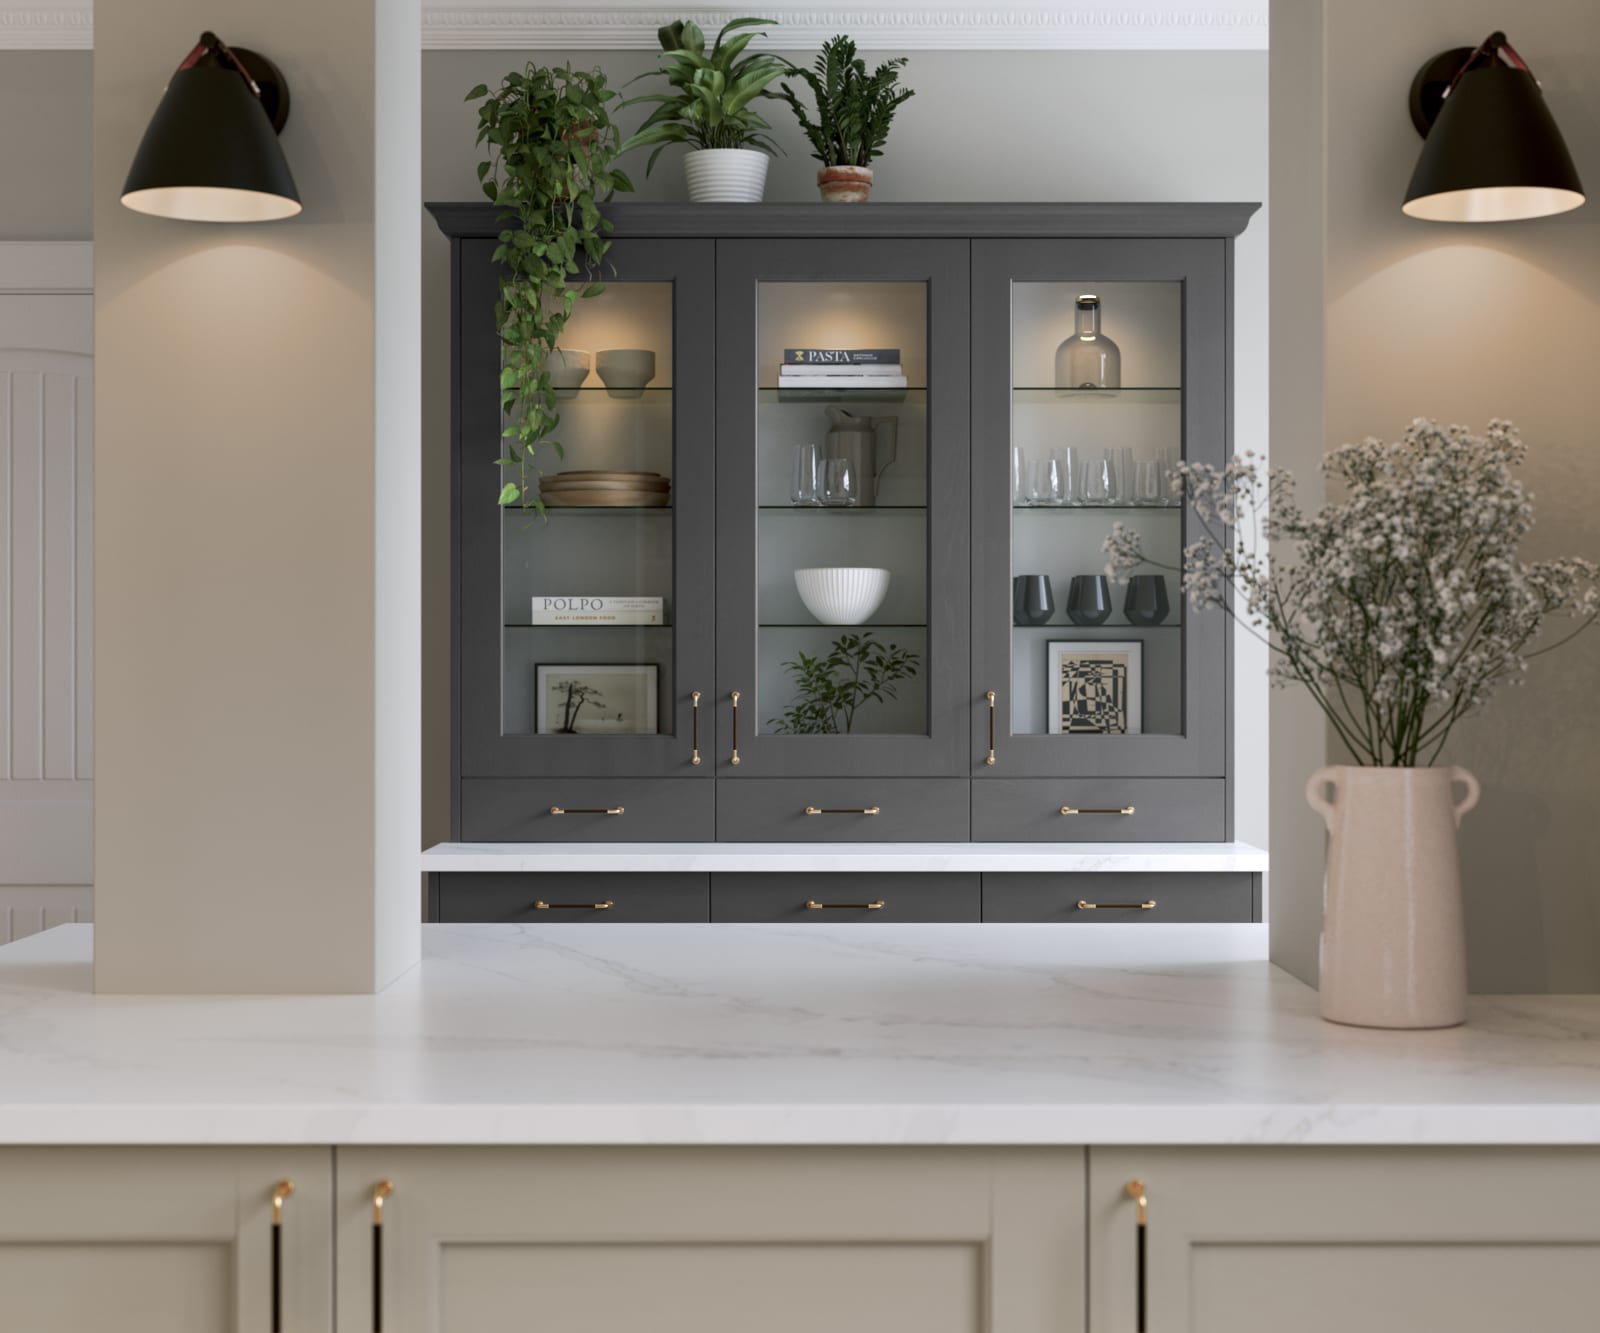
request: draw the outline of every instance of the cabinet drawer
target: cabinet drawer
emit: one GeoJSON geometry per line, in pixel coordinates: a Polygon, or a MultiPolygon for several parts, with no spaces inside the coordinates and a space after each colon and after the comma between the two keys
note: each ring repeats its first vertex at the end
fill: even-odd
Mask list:
{"type": "Polygon", "coordinates": [[[544,875],[531,873],[441,874],[438,892],[438,920],[449,923],[488,922],[521,922],[543,924],[579,921],[646,922],[703,922],[709,920],[710,876],[703,874],[666,874],[644,875],[613,873],[544,875]]]}
{"type": "Polygon", "coordinates": [[[973,841],[1019,842],[1085,842],[1224,841],[1226,828],[1225,783],[1223,779],[1139,779],[1098,778],[1061,780],[1044,779],[978,780],[972,784],[973,841]],[[1078,813],[1062,814],[1063,806],[1078,813]]]}
{"type": "Polygon", "coordinates": [[[1251,922],[1255,915],[1254,875],[1247,873],[1003,873],[983,875],[983,921],[992,922],[1102,923],[1107,922],[1251,922]]]}
{"type": "Polygon", "coordinates": [[[563,842],[712,841],[715,837],[715,800],[710,781],[685,779],[463,779],[462,784],[462,841],[563,842]]]}
{"type": "Polygon", "coordinates": [[[964,779],[756,779],[718,780],[716,797],[719,842],[773,841],[780,842],[963,842],[969,840],[969,782],[964,779]]]}
{"type": "Polygon", "coordinates": [[[712,920],[731,922],[857,921],[872,922],[976,922],[981,920],[981,875],[973,874],[867,873],[861,875],[796,873],[713,874],[711,892],[712,920]],[[881,907],[867,907],[868,903],[882,903],[881,907]],[[808,907],[813,902],[824,906],[808,907]]]}

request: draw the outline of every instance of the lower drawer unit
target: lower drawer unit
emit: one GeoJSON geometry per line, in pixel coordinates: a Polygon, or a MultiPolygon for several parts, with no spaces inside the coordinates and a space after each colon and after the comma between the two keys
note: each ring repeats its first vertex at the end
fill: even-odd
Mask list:
{"type": "Polygon", "coordinates": [[[972,840],[979,842],[1197,842],[1226,840],[1226,800],[1224,779],[975,779],[972,784],[972,840]]]}
{"type": "Polygon", "coordinates": [[[977,874],[869,873],[859,874],[787,873],[713,874],[711,892],[712,920],[722,922],[977,922],[981,920],[981,876],[977,874]]]}
{"type": "Polygon", "coordinates": [[[715,839],[715,798],[710,780],[684,779],[464,779],[461,784],[461,839],[468,842],[562,842],[711,841],[715,839]]]}
{"type": "Polygon", "coordinates": [[[969,783],[964,779],[859,779],[819,778],[718,780],[716,795],[718,840],[722,842],[966,842],[970,835],[969,783]]]}
{"type": "Polygon", "coordinates": [[[1207,923],[1250,922],[1258,918],[1258,876],[1250,873],[1000,873],[983,875],[983,920],[987,922],[1092,923],[1137,921],[1207,923]]]}
{"type": "Polygon", "coordinates": [[[706,922],[710,915],[710,876],[705,874],[651,874],[587,873],[577,874],[486,873],[441,875],[436,895],[439,922],[522,922],[543,924],[574,921],[657,922],[706,922]]]}

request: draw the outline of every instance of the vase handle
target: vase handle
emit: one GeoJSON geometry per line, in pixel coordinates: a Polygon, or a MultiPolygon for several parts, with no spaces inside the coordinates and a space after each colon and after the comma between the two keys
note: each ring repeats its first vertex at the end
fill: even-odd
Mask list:
{"type": "Polygon", "coordinates": [[[1459,827],[1462,817],[1479,803],[1481,792],[1481,785],[1474,775],[1465,768],[1454,766],[1450,771],[1452,784],[1459,783],[1466,788],[1466,793],[1460,802],[1455,804],[1453,810],[1456,826],[1459,827]]]}
{"type": "Polygon", "coordinates": [[[1339,770],[1334,766],[1319,768],[1307,781],[1305,792],[1306,798],[1311,807],[1323,817],[1326,826],[1331,832],[1335,811],[1334,805],[1324,794],[1324,789],[1331,786],[1335,799],[1339,794],[1339,770]]]}

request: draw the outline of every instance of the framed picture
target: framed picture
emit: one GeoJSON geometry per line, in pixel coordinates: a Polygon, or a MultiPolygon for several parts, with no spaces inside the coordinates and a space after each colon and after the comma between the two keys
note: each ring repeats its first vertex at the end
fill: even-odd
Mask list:
{"type": "Polygon", "coordinates": [[[1142,723],[1142,643],[1138,641],[1057,641],[1048,643],[1047,702],[1050,735],[1086,734],[1123,735],[1140,734],[1142,723]]]}
{"type": "Polygon", "coordinates": [[[536,665],[536,729],[539,734],[606,735],[655,734],[658,730],[658,668],[655,664],[581,665],[536,665]]]}

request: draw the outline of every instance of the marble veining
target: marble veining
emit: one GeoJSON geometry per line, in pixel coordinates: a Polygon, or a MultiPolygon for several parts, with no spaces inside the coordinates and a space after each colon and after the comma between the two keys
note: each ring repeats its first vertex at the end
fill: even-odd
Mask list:
{"type": "Polygon", "coordinates": [[[65,926],[0,950],[0,1143],[1157,1144],[1600,1144],[1600,996],[1476,998],[1466,1028],[1422,1033],[1381,1032],[1323,1024],[1312,991],[1261,961],[1184,963],[1107,926],[804,925],[492,925],[424,927],[424,962],[378,997],[95,997],[90,990],[91,927],[65,926]]]}

